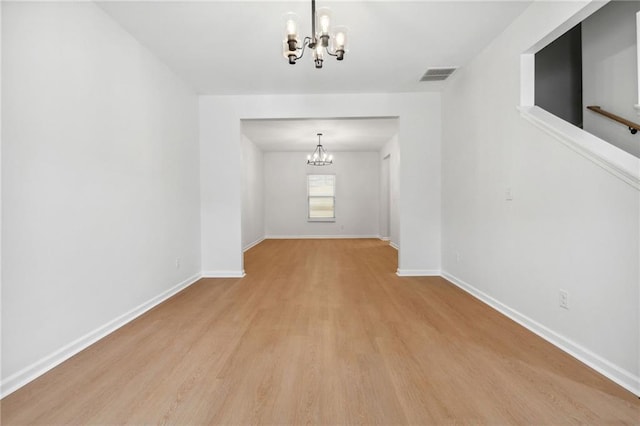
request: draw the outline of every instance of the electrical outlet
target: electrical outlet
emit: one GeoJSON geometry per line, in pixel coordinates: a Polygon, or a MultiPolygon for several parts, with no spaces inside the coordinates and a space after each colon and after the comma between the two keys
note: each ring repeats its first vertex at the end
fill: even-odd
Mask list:
{"type": "Polygon", "coordinates": [[[567,291],[565,290],[560,290],[559,293],[559,305],[560,307],[565,309],[569,309],[569,301],[568,299],[569,295],[567,291]]]}
{"type": "Polygon", "coordinates": [[[175,261],[175,263],[176,269],[180,269],[181,265],[181,261],[180,257],[177,257],[175,261]]]}

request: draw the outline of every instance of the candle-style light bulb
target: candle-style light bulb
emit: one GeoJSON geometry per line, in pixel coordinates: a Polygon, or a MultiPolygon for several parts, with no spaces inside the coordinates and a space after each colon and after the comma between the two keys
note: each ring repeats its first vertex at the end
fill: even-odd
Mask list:
{"type": "Polygon", "coordinates": [[[335,51],[338,60],[342,61],[347,50],[347,27],[344,26],[334,27],[332,41],[333,50],[335,51]]]}
{"type": "Polygon", "coordinates": [[[297,33],[297,23],[292,19],[288,19],[286,23],[286,29],[287,35],[294,35],[294,37],[297,33]]]}
{"type": "Polygon", "coordinates": [[[316,10],[316,23],[318,35],[329,35],[330,26],[331,20],[331,9],[324,7],[316,10]]]}
{"type": "Polygon", "coordinates": [[[286,45],[285,50],[285,57],[289,57],[290,63],[295,63],[295,53],[298,47],[298,16],[294,13],[287,13],[285,16],[285,41],[286,45]]]}

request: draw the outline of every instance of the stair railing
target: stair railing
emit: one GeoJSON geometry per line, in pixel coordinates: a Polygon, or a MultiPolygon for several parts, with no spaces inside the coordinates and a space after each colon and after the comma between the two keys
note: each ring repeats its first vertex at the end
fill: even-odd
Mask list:
{"type": "Polygon", "coordinates": [[[624,118],[602,109],[600,106],[587,106],[586,108],[594,112],[602,115],[612,120],[622,124],[628,127],[630,133],[635,135],[640,129],[640,124],[635,123],[624,118]]]}

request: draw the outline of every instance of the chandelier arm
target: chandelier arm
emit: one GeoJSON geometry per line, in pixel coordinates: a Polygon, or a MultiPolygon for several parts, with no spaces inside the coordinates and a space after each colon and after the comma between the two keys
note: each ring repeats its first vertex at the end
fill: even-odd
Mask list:
{"type": "Polygon", "coordinates": [[[338,54],[336,53],[331,53],[329,49],[327,48],[325,48],[327,54],[333,57],[338,57],[338,54]]]}
{"type": "Polygon", "coordinates": [[[303,47],[300,49],[303,49],[309,45],[311,41],[311,37],[307,36],[306,36],[303,41],[303,47]]]}
{"type": "Polygon", "coordinates": [[[305,37],[304,39],[302,48],[298,48],[301,52],[300,56],[296,56],[296,61],[302,58],[304,54],[306,47],[308,47],[310,41],[310,37],[305,37]]]}

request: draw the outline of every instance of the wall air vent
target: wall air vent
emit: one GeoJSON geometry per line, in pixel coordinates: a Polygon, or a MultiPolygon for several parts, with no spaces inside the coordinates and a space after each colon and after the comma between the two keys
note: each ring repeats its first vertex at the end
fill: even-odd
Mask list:
{"type": "Polygon", "coordinates": [[[442,67],[440,68],[429,68],[425,73],[420,80],[421,82],[426,81],[439,81],[446,80],[458,67],[442,67]]]}

